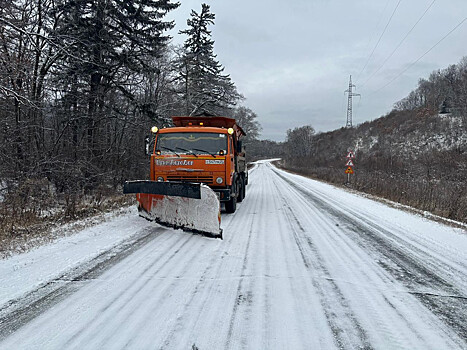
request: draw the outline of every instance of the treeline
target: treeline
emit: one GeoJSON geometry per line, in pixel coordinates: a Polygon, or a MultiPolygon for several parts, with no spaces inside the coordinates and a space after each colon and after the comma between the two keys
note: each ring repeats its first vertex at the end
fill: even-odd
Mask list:
{"type": "Polygon", "coordinates": [[[278,142],[270,140],[261,140],[255,139],[245,143],[247,150],[247,161],[252,162],[263,159],[271,159],[283,157],[284,153],[284,146],[283,142],[278,142]]]}
{"type": "Polygon", "coordinates": [[[459,65],[454,65],[445,70],[433,72],[428,80],[421,79],[418,88],[410,93],[408,97],[395,104],[394,110],[387,115],[373,121],[364,123],[355,128],[343,128],[330,132],[316,134],[311,126],[307,126],[289,130],[285,146],[284,167],[327,181],[338,184],[344,184],[348,178],[345,173],[346,155],[350,148],[356,152],[355,173],[351,178],[351,186],[355,189],[380,196],[452,219],[467,222],[467,103],[466,99],[467,79],[467,59],[463,58],[459,65]]]}
{"type": "Polygon", "coordinates": [[[395,109],[400,111],[409,110],[420,110],[424,107],[428,113],[434,114],[440,109],[444,112],[452,113],[453,115],[465,118],[467,115],[467,57],[463,57],[458,64],[454,64],[445,69],[432,72],[428,79],[421,79],[419,80],[417,89],[413,90],[407,97],[398,102],[394,105],[395,109]]]}
{"type": "Polygon", "coordinates": [[[257,120],[257,115],[250,109],[242,106],[234,109],[233,117],[246,133],[246,135],[243,140],[243,143],[246,149],[246,158],[249,163],[262,159],[275,158],[282,156],[283,152],[283,143],[269,140],[262,140],[258,139],[261,129],[262,129],[257,120]]]}
{"type": "Polygon", "coordinates": [[[247,108],[238,106],[243,98],[213,51],[214,42],[209,27],[214,25],[215,16],[208,5],[203,4],[200,12],[192,11],[186,27],[178,34],[186,37],[182,46],[172,46],[167,32],[175,24],[165,16],[180,5],[169,0],[123,1],[93,0],[12,0],[0,2],[0,219],[30,214],[35,216],[58,200],[64,201],[67,215],[75,216],[78,203],[85,195],[92,195],[96,202],[100,202],[102,197],[118,188],[124,179],[145,178],[149,170],[147,158],[143,155],[144,137],[152,125],[168,126],[172,115],[196,115],[200,114],[234,116],[241,119],[240,125],[250,134],[250,141],[257,137],[260,129],[255,113],[247,108]]]}

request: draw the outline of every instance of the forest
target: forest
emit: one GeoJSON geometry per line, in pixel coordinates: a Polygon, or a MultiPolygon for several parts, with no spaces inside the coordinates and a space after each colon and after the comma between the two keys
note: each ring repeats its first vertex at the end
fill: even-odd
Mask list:
{"type": "Polygon", "coordinates": [[[467,139],[467,57],[445,69],[435,71],[426,79],[420,79],[417,88],[405,98],[395,103],[392,111],[385,116],[361,124],[353,128],[344,128],[324,133],[316,133],[311,125],[288,130],[286,142],[284,146],[285,155],[283,162],[284,167],[322,180],[341,185],[347,183],[346,166],[346,156],[349,150],[355,151],[354,170],[349,186],[357,190],[379,196],[451,219],[467,222],[467,139]]]}
{"type": "Polygon", "coordinates": [[[260,131],[257,115],[242,103],[244,97],[216,57],[210,28],[215,24],[215,16],[208,5],[202,4],[201,9],[192,11],[185,28],[177,34],[184,37],[183,45],[173,45],[167,33],[176,23],[165,19],[170,10],[175,12],[180,3],[167,0],[128,1],[84,0],[0,0],[0,226],[6,235],[20,234],[25,224],[78,218],[110,205],[122,205],[121,186],[126,179],[148,178],[148,159],[144,153],[144,139],[153,125],[168,126],[173,115],[222,115],[236,118],[248,135],[245,145],[256,140],[260,131]]]}

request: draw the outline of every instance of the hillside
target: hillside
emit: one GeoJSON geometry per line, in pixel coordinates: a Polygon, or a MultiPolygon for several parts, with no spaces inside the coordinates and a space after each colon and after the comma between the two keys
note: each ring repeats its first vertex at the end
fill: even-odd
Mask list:
{"type": "Polygon", "coordinates": [[[421,79],[418,88],[405,99],[395,104],[395,109],[387,115],[353,128],[343,128],[325,133],[315,134],[310,126],[289,130],[286,146],[287,155],[284,159],[283,165],[287,168],[327,181],[343,184],[347,179],[345,174],[346,154],[351,149],[356,152],[355,173],[351,179],[351,186],[356,189],[380,196],[452,219],[467,222],[467,120],[467,106],[463,100],[467,85],[467,66],[464,58],[458,66],[450,66],[447,70],[434,72],[428,80],[421,79]],[[451,86],[446,84],[447,77],[452,75],[453,70],[457,72],[457,79],[451,79],[451,86]]]}

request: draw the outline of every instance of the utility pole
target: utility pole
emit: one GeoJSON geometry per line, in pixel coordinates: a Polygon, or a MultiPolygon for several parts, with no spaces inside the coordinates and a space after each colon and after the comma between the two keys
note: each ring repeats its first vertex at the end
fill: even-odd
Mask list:
{"type": "Polygon", "coordinates": [[[350,74],[349,88],[343,93],[348,93],[348,97],[347,116],[346,127],[349,128],[353,127],[352,126],[352,97],[355,96],[361,96],[360,94],[354,93],[353,93],[352,89],[356,87],[352,83],[351,76],[350,74]]]}

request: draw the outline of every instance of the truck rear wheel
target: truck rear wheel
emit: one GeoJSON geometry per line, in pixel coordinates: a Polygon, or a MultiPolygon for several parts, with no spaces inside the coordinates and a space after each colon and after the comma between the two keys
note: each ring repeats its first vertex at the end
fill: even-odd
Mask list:
{"type": "Polygon", "coordinates": [[[243,177],[240,177],[239,185],[238,196],[237,202],[242,202],[245,196],[245,181],[243,177]]]}

